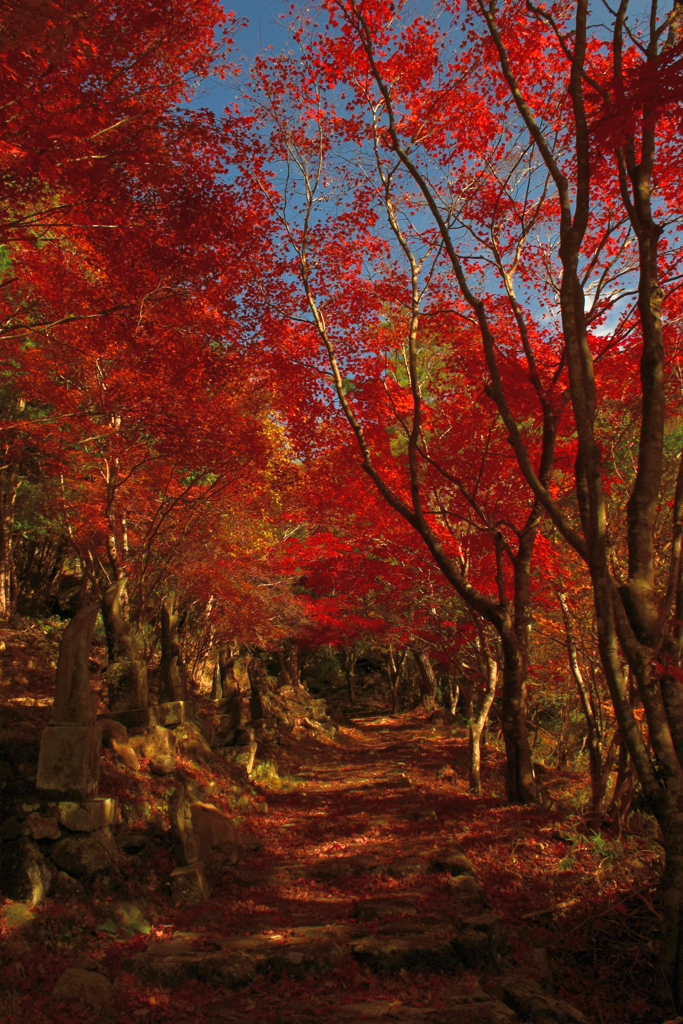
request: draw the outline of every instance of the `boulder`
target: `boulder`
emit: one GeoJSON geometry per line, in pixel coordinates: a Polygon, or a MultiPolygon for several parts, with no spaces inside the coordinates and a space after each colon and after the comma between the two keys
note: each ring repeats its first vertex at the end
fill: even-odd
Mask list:
{"type": "Polygon", "coordinates": [[[174,771],[178,760],[175,757],[167,756],[157,757],[150,760],[149,767],[150,773],[161,776],[167,775],[174,771]]]}
{"type": "Polygon", "coordinates": [[[151,929],[151,924],[142,908],[137,904],[126,901],[115,906],[113,913],[114,920],[121,930],[129,935],[133,935],[137,933],[150,935],[151,929]]]}
{"type": "Polygon", "coordinates": [[[186,722],[179,726],[175,731],[175,738],[180,749],[191,758],[206,761],[210,759],[212,755],[212,750],[205,740],[201,730],[198,726],[190,722],[186,722]]]}
{"type": "Polygon", "coordinates": [[[57,866],[64,871],[79,878],[91,876],[116,866],[118,862],[118,852],[111,836],[110,828],[105,827],[86,834],[76,834],[68,836],[56,843],[51,852],[52,859],[57,866]]]}
{"type": "Polygon", "coordinates": [[[474,876],[475,872],[472,864],[459,847],[442,849],[432,856],[431,861],[431,869],[437,872],[445,872],[452,876],[467,875],[474,876]]]}
{"type": "Polygon", "coordinates": [[[55,815],[58,822],[70,831],[79,832],[91,832],[115,823],[117,815],[118,803],[117,798],[97,798],[92,800],[76,802],[62,801],[48,806],[49,812],[55,815]]]}
{"type": "Polygon", "coordinates": [[[131,770],[136,772],[140,771],[140,765],[138,757],[133,748],[126,743],[121,743],[113,739],[110,745],[118,760],[131,770]]]}
{"type": "Polygon", "coordinates": [[[53,877],[52,890],[55,895],[68,898],[76,898],[85,896],[85,889],[81,882],[73,878],[64,871],[58,870],[53,877]]]}
{"type": "Polygon", "coordinates": [[[19,903],[8,904],[0,910],[0,924],[8,933],[20,931],[31,924],[33,920],[33,915],[24,903],[19,903]]]}
{"type": "Polygon", "coordinates": [[[23,902],[30,909],[38,905],[50,891],[52,880],[52,873],[36,843],[24,836],[11,841],[5,841],[0,844],[0,885],[4,896],[10,899],[23,902]]]}
{"type": "Polygon", "coordinates": [[[102,742],[105,747],[111,747],[112,740],[120,744],[127,744],[128,740],[128,730],[124,724],[111,718],[98,718],[97,723],[102,729],[102,742]]]}
{"type": "Polygon", "coordinates": [[[75,967],[71,967],[64,971],[58,980],[52,992],[52,997],[55,1001],[78,1000],[91,1005],[99,1005],[108,1001],[112,997],[113,987],[111,982],[96,970],[89,970],[75,967]]]}
{"type": "Polygon", "coordinates": [[[175,756],[176,750],[176,742],[174,734],[167,728],[160,726],[155,726],[144,734],[130,737],[128,743],[139,758],[152,759],[175,756]]]}
{"type": "Polygon", "coordinates": [[[29,835],[35,840],[45,839],[56,840],[61,839],[61,832],[57,820],[52,816],[44,817],[35,811],[28,815],[23,824],[26,830],[25,834],[29,835]]]}
{"type": "Polygon", "coordinates": [[[190,805],[192,827],[199,844],[200,857],[209,871],[217,871],[227,864],[235,864],[244,851],[237,832],[228,816],[212,805],[197,802],[190,805]]]}
{"type": "Polygon", "coordinates": [[[505,1002],[523,1020],[529,1024],[589,1024],[584,1014],[562,1000],[556,999],[544,993],[539,985],[534,981],[524,978],[511,980],[506,984],[503,997],[505,1002]]]}
{"type": "Polygon", "coordinates": [[[177,725],[185,721],[187,702],[183,701],[175,701],[147,707],[135,708],[110,714],[106,720],[113,720],[123,725],[127,730],[138,729],[149,729],[156,725],[170,727],[177,725]]]}

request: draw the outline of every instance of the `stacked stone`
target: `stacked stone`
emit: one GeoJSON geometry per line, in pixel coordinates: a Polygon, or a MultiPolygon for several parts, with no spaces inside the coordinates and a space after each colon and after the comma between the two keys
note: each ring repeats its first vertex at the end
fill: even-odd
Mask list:
{"type": "Polygon", "coordinates": [[[128,747],[136,758],[143,757],[149,760],[149,767],[151,772],[158,775],[166,775],[173,771],[176,765],[176,732],[180,732],[182,740],[189,728],[183,729],[186,722],[187,710],[185,701],[175,701],[142,708],[133,708],[121,711],[114,711],[101,718],[101,723],[107,731],[112,733],[112,745],[118,753],[122,753],[117,744],[119,742],[128,747]],[[111,726],[112,721],[123,727],[121,737],[114,736],[111,726]]]}
{"type": "Polygon", "coordinates": [[[82,878],[117,865],[117,851],[110,832],[118,811],[116,800],[98,797],[99,765],[102,731],[96,723],[96,699],[90,685],[88,665],[93,629],[100,606],[94,604],[80,610],[64,630],[57,667],[55,696],[50,723],[41,736],[35,801],[18,804],[14,813],[1,827],[0,867],[4,895],[34,906],[48,893],[52,885],[78,888],[72,877],[82,878]]]}

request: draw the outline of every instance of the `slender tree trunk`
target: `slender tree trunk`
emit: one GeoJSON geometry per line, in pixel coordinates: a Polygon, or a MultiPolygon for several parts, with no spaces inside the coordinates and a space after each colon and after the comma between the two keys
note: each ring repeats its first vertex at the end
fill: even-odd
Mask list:
{"type": "Polygon", "coordinates": [[[683,960],[681,952],[683,941],[683,791],[677,785],[674,790],[667,786],[666,803],[659,818],[661,827],[665,854],[665,866],[660,888],[663,914],[664,918],[660,951],[659,996],[664,1004],[680,1007],[683,1002],[683,960]]]}
{"type": "Polygon", "coordinates": [[[471,794],[479,796],[482,792],[480,772],[481,766],[481,740],[495,696],[498,673],[498,664],[483,628],[480,633],[481,654],[485,663],[486,687],[476,715],[470,723],[469,746],[469,781],[471,794]]]}
{"type": "Polygon", "coordinates": [[[580,668],[572,629],[570,613],[566,594],[561,592],[558,595],[564,621],[566,646],[571,674],[576,685],[587,729],[586,745],[588,750],[591,785],[591,811],[596,815],[601,814],[614,758],[615,733],[603,761],[604,747],[602,734],[595,714],[591,693],[585,682],[580,668]]]}
{"type": "Polygon", "coordinates": [[[451,715],[455,716],[457,709],[457,705],[460,691],[459,678],[456,669],[451,665],[448,670],[447,679],[447,697],[449,710],[451,715]]]}
{"type": "Polygon", "coordinates": [[[427,653],[415,650],[412,652],[420,674],[420,697],[423,708],[428,712],[434,712],[436,705],[436,701],[437,683],[431,662],[427,653]]]}
{"type": "Polygon", "coordinates": [[[289,641],[280,647],[279,658],[282,672],[286,678],[282,680],[282,685],[287,682],[291,685],[295,686],[299,685],[301,680],[300,676],[298,651],[295,643],[289,641]]]}
{"type": "Polygon", "coordinates": [[[392,714],[397,714],[399,709],[399,695],[402,671],[406,655],[406,651],[395,652],[391,646],[386,653],[385,657],[392,704],[392,714]]]}
{"type": "Polygon", "coordinates": [[[354,706],[356,699],[355,687],[356,679],[356,668],[357,654],[353,648],[349,647],[343,648],[344,668],[347,684],[348,695],[350,704],[354,706]]]}
{"type": "Polygon", "coordinates": [[[252,723],[264,720],[264,711],[262,699],[262,690],[264,687],[264,671],[262,663],[258,657],[253,657],[249,660],[247,668],[250,687],[250,713],[252,723]]]}
{"type": "Polygon", "coordinates": [[[17,589],[13,563],[12,542],[15,500],[19,484],[19,461],[13,461],[0,468],[0,618],[5,618],[11,615],[16,605],[17,589]]]}
{"type": "Polygon", "coordinates": [[[218,658],[214,664],[212,675],[212,685],[210,699],[216,701],[223,699],[223,691],[222,680],[218,658]]]}
{"type": "Polygon", "coordinates": [[[174,608],[175,598],[172,594],[162,603],[161,614],[161,656],[159,670],[159,703],[179,701],[185,700],[187,696],[187,678],[181,655],[180,641],[178,624],[179,620],[174,608]]]}

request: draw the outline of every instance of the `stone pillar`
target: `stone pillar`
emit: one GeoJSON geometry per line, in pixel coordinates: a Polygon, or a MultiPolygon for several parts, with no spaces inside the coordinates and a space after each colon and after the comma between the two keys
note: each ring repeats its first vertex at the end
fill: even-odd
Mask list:
{"type": "Polygon", "coordinates": [[[89,800],[97,795],[99,780],[99,764],[102,736],[101,726],[64,726],[50,725],[42,732],[36,786],[41,796],[50,799],[79,800],[89,800]]]}
{"type": "Polygon", "coordinates": [[[50,857],[60,870],[61,884],[78,885],[63,872],[85,877],[109,868],[116,870],[118,857],[110,828],[117,816],[117,800],[97,797],[102,736],[102,726],[95,724],[98,703],[90,685],[89,661],[93,630],[99,610],[97,603],[80,610],[68,624],[62,638],[56,674],[55,694],[50,723],[41,734],[35,803],[18,805],[11,821],[12,835],[6,834],[0,850],[0,872],[6,892],[35,906],[50,891],[53,875],[34,840],[51,840],[50,857]]]}
{"type": "Polygon", "coordinates": [[[95,725],[97,705],[89,680],[89,659],[93,629],[100,606],[93,604],[80,610],[68,624],[62,637],[56,675],[55,696],[50,723],[41,736],[37,781],[37,790],[48,798],[89,799],[97,795],[99,779],[99,760],[101,745],[101,727],[95,725]]]}

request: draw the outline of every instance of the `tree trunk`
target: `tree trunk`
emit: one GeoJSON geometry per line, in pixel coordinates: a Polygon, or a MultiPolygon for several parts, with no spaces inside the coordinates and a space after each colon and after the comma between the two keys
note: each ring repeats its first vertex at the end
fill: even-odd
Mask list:
{"type": "Polygon", "coordinates": [[[343,650],[344,668],[347,684],[348,695],[350,704],[354,706],[356,699],[355,689],[356,677],[356,669],[357,653],[352,647],[345,647],[343,650]]]}
{"type": "Polygon", "coordinates": [[[248,663],[247,669],[250,686],[250,713],[252,724],[264,720],[264,711],[262,699],[262,690],[264,687],[264,668],[260,659],[256,657],[251,657],[248,663]]]}
{"type": "Polygon", "coordinates": [[[223,689],[220,668],[218,660],[215,661],[212,674],[212,685],[210,697],[211,700],[216,701],[223,699],[223,689]]]}
{"type": "Polygon", "coordinates": [[[159,703],[181,701],[187,699],[187,678],[181,655],[178,625],[178,616],[174,610],[175,598],[172,594],[162,603],[161,614],[161,654],[159,670],[159,703]]]}
{"type": "Polygon", "coordinates": [[[18,461],[13,461],[8,465],[0,468],[0,618],[9,617],[15,609],[17,588],[13,569],[12,540],[14,517],[14,506],[19,483],[19,466],[18,461]]]}
{"type": "Polygon", "coordinates": [[[526,719],[526,680],[514,632],[510,632],[500,637],[503,656],[502,714],[502,725],[506,756],[506,794],[509,802],[517,804],[537,802],[537,793],[526,719]]]}
{"type": "Polygon", "coordinates": [[[680,1007],[683,1003],[683,958],[681,954],[683,947],[683,790],[672,793],[668,790],[666,796],[666,805],[659,816],[665,853],[665,869],[660,885],[661,905],[664,919],[661,939],[658,987],[658,992],[661,1002],[667,1006],[680,1007]]]}
{"type": "Polygon", "coordinates": [[[594,815],[601,815],[614,757],[614,751],[617,732],[614,733],[606,754],[604,754],[604,743],[599,723],[596,717],[591,694],[584,680],[580,667],[572,630],[570,613],[566,593],[559,592],[558,597],[564,621],[566,646],[571,674],[576,685],[587,728],[586,744],[589,758],[589,768],[591,783],[591,810],[594,815]]]}
{"type": "Polygon", "coordinates": [[[123,615],[121,607],[121,596],[126,584],[126,577],[122,577],[105,591],[102,600],[102,615],[108,647],[109,663],[107,672],[108,682],[108,698],[110,710],[114,712],[146,707],[148,703],[147,669],[136,644],[131,635],[130,628],[123,615]]]}
{"type": "Polygon", "coordinates": [[[395,652],[391,646],[385,654],[386,665],[392,704],[392,714],[397,715],[399,708],[399,695],[402,671],[406,655],[406,651],[395,652]]]}
{"type": "Polygon", "coordinates": [[[298,650],[295,643],[288,641],[280,648],[279,655],[279,659],[281,667],[281,672],[279,680],[279,685],[288,685],[296,686],[300,685],[301,680],[299,666],[298,650]]]}
{"type": "Polygon", "coordinates": [[[423,708],[428,712],[434,712],[436,704],[437,681],[428,654],[421,651],[413,651],[413,656],[419,670],[420,676],[420,697],[423,708]]]}
{"type": "Polygon", "coordinates": [[[449,666],[447,677],[447,689],[446,693],[448,702],[448,707],[451,715],[455,716],[457,709],[457,705],[460,691],[459,678],[456,670],[453,666],[449,666]]]}
{"type": "Polygon", "coordinates": [[[480,775],[481,761],[481,742],[495,694],[498,674],[498,663],[482,628],[480,635],[481,653],[485,661],[486,669],[486,688],[476,715],[470,723],[469,744],[469,777],[470,791],[473,795],[480,796],[482,792],[480,775]]]}

